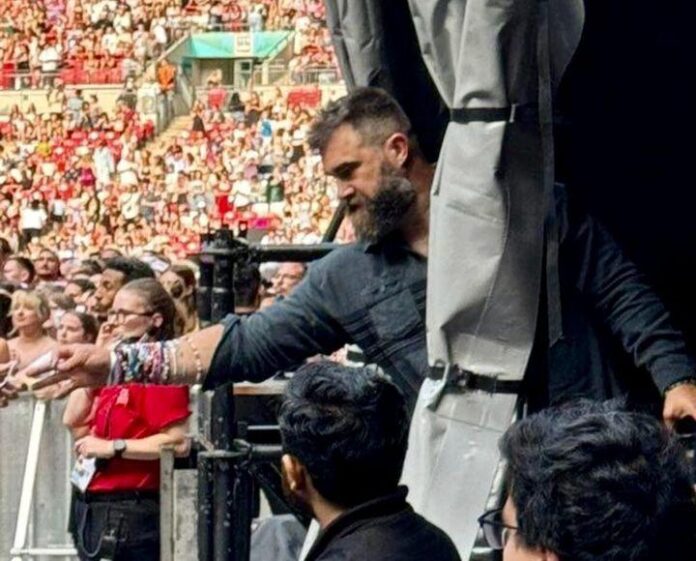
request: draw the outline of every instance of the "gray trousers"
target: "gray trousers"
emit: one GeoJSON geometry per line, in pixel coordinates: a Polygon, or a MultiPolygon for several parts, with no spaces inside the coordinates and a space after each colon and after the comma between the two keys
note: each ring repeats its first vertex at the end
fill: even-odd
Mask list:
{"type": "Polygon", "coordinates": [[[471,558],[478,530],[477,518],[490,506],[492,489],[501,487],[493,484],[496,478],[500,479],[501,470],[498,443],[500,437],[510,425],[515,413],[518,396],[507,394],[491,394],[479,391],[461,391],[445,387],[442,382],[426,379],[421,388],[411,423],[409,445],[402,480],[410,489],[408,500],[417,512],[445,531],[455,544],[463,561],[471,558]]]}

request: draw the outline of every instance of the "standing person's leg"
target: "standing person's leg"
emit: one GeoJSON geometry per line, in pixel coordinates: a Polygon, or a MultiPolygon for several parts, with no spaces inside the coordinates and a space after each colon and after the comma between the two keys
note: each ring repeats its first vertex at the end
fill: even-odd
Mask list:
{"type": "Polygon", "coordinates": [[[121,500],[114,512],[118,526],[118,542],[114,561],[139,561],[143,560],[156,561],[160,560],[160,548],[159,503],[158,499],[149,499],[121,500]]]}
{"type": "Polygon", "coordinates": [[[102,503],[97,503],[91,504],[86,502],[80,493],[76,493],[72,505],[73,509],[72,514],[73,534],[74,544],[77,550],[80,561],[93,561],[100,558],[100,553],[102,542],[102,538],[106,529],[108,518],[108,509],[106,504],[102,503]]]}
{"type": "Polygon", "coordinates": [[[21,244],[19,249],[22,250],[26,249],[34,236],[35,238],[37,230],[32,228],[24,228],[21,235],[20,240],[21,244]]]}

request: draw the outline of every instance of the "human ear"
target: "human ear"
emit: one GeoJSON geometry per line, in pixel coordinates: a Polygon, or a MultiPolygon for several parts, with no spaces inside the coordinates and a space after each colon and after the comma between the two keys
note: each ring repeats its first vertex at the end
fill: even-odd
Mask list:
{"type": "Polygon", "coordinates": [[[285,474],[287,485],[290,491],[297,494],[303,494],[306,489],[306,472],[304,467],[297,458],[289,454],[284,454],[281,459],[282,468],[285,474]]]}
{"type": "Polygon", "coordinates": [[[410,151],[408,136],[400,131],[392,134],[386,141],[384,146],[386,159],[394,168],[402,168],[405,164],[409,157],[410,151]]]}
{"type": "Polygon", "coordinates": [[[161,327],[163,323],[164,319],[162,315],[159,313],[155,313],[152,317],[153,326],[157,328],[161,327]]]}

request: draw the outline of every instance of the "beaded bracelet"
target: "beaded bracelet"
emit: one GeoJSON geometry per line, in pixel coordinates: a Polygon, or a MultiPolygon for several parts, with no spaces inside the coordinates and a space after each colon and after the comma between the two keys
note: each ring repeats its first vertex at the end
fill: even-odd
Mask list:
{"type": "MultiPolygon", "coordinates": [[[[113,385],[139,382],[158,384],[176,383],[181,374],[178,367],[177,356],[180,343],[175,341],[148,343],[121,344],[112,351],[111,358],[111,366],[108,384],[113,385]]],[[[193,352],[196,370],[196,383],[200,383],[204,372],[200,351],[189,336],[183,339],[193,352]]]]}
{"type": "Polygon", "coordinates": [[[202,362],[200,353],[197,347],[194,343],[191,337],[187,336],[184,340],[193,352],[196,370],[196,384],[200,383],[203,376],[204,370],[202,362]]]}

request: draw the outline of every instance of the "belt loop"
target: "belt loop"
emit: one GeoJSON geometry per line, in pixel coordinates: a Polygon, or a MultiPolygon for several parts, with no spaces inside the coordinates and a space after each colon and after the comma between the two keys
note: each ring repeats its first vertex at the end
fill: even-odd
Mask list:
{"type": "Polygon", "coordinates": [[[518,104],[514,103],[512,103],[510,109],[510,115],[508,121],[510,123],[514,123],[515,121],[518,104]]]}

